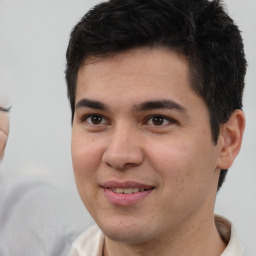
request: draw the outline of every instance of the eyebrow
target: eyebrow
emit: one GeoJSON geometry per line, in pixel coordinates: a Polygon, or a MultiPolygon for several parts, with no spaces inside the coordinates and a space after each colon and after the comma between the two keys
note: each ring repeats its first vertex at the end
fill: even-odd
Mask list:
{"type": "Polygon", "coordinates": [[[85,98],[81,100],[76,104],[76,109],[85,107],[94,109],[103,110],[108,110],[109,108],[103,103],[99,101],[87,99],[85,98]]]}
{"type": "Polygon", "coordinates": [[[173,109],[186,113],[187,111],[183,106],[172,100],[166,99],[162,100],[152,100],[144,102],[143,103],[138,105],[134,107],[135,112],[145,111],[157,109],[173,109]]]}
{"type": "MultiPolygon", "coordinates": [[[[140,104],[133,107],[133,111],[136,112],[146,111],[150,110],[159,109],[173,109],[186,113],[187,111],[183,106],[172,100],[162,99],[164,100],[152,100],[146,101],[140,104]]],[[[100,110],[109,110],[109,107],[105,104],[101,102],[100,101],[83,98],[83,99],[79,101],[76,105],[76,109],[85,107],[100,110]]]]}

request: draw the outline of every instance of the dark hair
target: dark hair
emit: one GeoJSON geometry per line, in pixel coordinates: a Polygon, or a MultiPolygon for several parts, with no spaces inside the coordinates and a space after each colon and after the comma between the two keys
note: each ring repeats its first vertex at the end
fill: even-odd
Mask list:
{"type": "MultiPolygon", "coordinates": [[[[246,65],[242,39],[238,28],[224,10],[223,4],[217,0],[212,1],[202,0],[112,0],[97,5],[85,15],[72,31],[66,55],[67,59],[66,76],[68,95],[71,107],[73,121],[75,103],[76,83],[78,70],[85,59],[91,56],[104,57],[127,50],[140,47],[164,47],[183,54],[188,61],[190,69],[191,87],[205,102],[209,111],[213,142],[217,143],[220,125],[227,122],[232,112],[236,109],[242,109],[242,98],[246,65]]],[[[219,180],[218,189],[220,188],[225,178],[227,171],[222,169],[219,180]]]]}

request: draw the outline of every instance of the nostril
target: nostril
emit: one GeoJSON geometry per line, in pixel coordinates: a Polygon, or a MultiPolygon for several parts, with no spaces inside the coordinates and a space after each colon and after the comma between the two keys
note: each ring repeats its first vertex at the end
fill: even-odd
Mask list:
{"type": "Polygon", "coordinates": [[[122,169],[130,167],[128,166],[139,165],[143,160],[143,155],[141,151],[137,148],[134,147],[133,149],[126,147],[120,147],[120,144],[117,148],[117,145],[110,145],[103,154],[102,157],[102,162],[103,162],[107,165],[117,169],[122,169]]]}
{"type": "Polygon", "coordinates": [[[120,171],[131,168],[136,165],[132,163],[125,163],[127,162],[120,163],[122,162],[117,163],[119,162],[113,162],[113,160],[110,164],[110,162],[105,162],[103,163],[107,165],[107,166],[116,170],[122,170],[120,171]]]}

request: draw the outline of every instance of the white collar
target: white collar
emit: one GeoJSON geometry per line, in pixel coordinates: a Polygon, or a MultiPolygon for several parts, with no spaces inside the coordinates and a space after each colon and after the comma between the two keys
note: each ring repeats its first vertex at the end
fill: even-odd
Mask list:
{"type": "Polygon", "coordinates": [[[222,256],[242,256],[243,254],[243,247],[239,240],[238,240],[235,229],[232,223],[228,220],[222,216],[216,215],[215,216],[215,224],[220,235],[222,239],[227,245],[227,246],[221,255],[222,256]]]}
{"type": "Polygon", "coordinates": [[[71,250],[68,256],[101,256],[103,255],[104,241],[104,235],[97,225],[94,225],[85,231],[80,235],[78,237],[73,243],[71,247],[71,250]]]}

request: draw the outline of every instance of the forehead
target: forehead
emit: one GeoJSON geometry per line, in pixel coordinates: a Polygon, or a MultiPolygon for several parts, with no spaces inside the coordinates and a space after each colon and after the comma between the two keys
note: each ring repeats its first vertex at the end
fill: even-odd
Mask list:
{"type": "Polygon", "coordinates": [[[88,67],[92,69],[95,68],[97,69],[102,68],[111,68],[111,65],[115,65],[118,64],[120,69],[126,68],[129,72],[129,68],[136,67],[139,74],[142,74],[141,71],[145,71],[144,66],[147,65],[147,68],[151,68],[154,69],[155,73],[160,73],[166,69],[187,69],[189,68],[187,59],[184,55],[170,49],[163,47],[143,47],[135,48],[121,52],[107,55],[102,57],[92,56],[87,57],[84,61],[79,70],[80,71],[84,68],[88,67]],[[154,65],[154,64],[158,64],[158,67],[154,65]],[[169,61],[173,59],[176,61],[169,61]]]}
{"type": "Polygon", "coordinates": [[[183,56],[171,50],[163,48],[138,48],[117,55],[100,58],[92,57],[87,59],[80,68],[78,72],[77,82],[76,103],[83,93],[98,93],[103,90],[105,91],[113,89],[113,87],[121,92],[131,93],[135,95],[139,95],[140,89],[147,90],[147,93],[143,92],[145,97],[153,90],[157,90],[159,94],[163,93],[166,86],[168,87],[175,86],[180,89],[183,87],[190,87],[189,70],[189,65],[183,56]]]}

